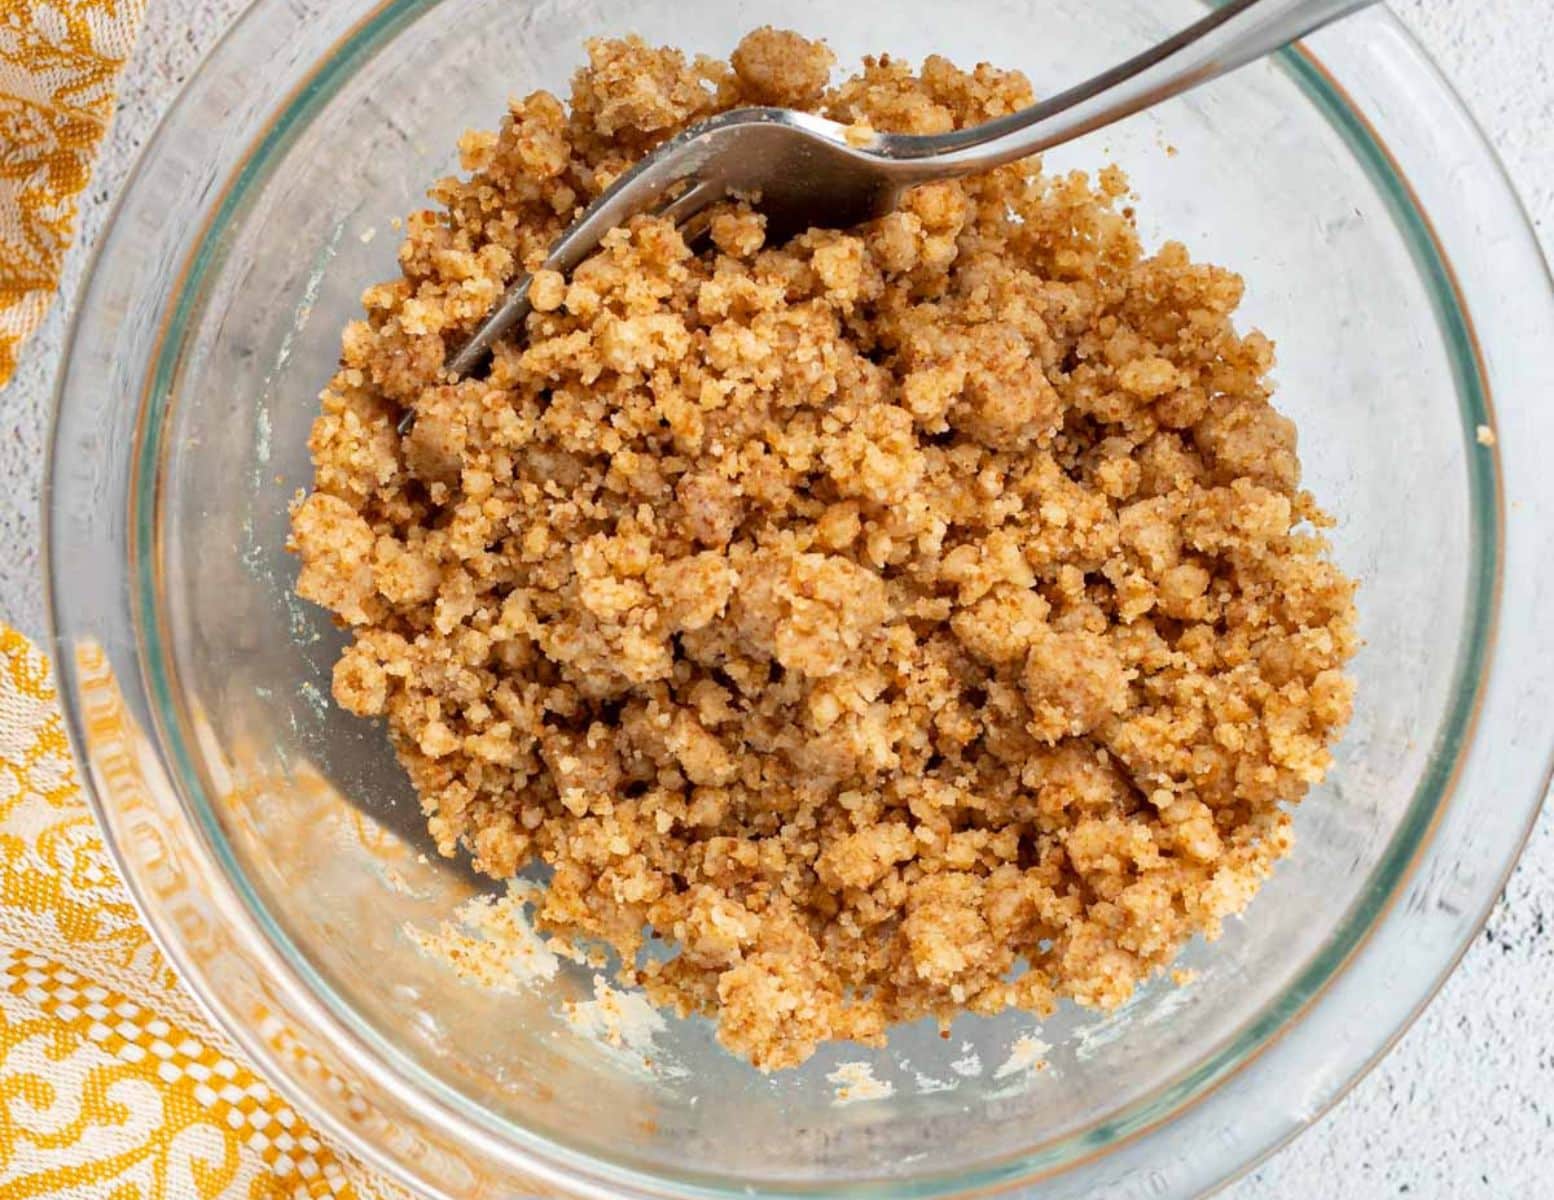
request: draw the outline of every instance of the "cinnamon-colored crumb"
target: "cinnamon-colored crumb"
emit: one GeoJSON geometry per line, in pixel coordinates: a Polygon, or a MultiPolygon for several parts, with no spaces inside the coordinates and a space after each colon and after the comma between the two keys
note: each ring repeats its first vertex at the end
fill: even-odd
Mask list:
{"type": "Polygon", "coordinates": [[[441,364],[520,270],[533,270],[576,211],[642,153],[689,122],[740,103],[802,104],[857,128],[928,133],[968,126],[1030,102],[1022,76],[930,58],[918,72],[884,56],[828,89],[829,50],[791,34],[758,30],[723,64],[627,41],[592,41],[569,106],[543,92],[514,103],[499,132],[464,138],[465,177],[442,180],[407,226],[400,278],[368,290],[312,434],[315,486],[292,517],[302,595],[333,610],[355,637],[335,669],[336,700],[361,716],[384,715],[441,848],[503,878],[538,860],[554,869],[537,914],[541,927],[608,943],[656,1003],[715,1017],[723,1043],[765,1069],[799,1064],[827,1038],[880,1042],[893,1022],[1019,1007],[1042,1015],[1061,997],[1108,1009],[1248,902],[1292,838],[1285,809],[1326,772],[1353,690],[1341,668],[1356,646],[1353,587],[1327,557],[1322,514],[1299,486],[1294,427],[1269,404],[1272,343],[1232,326],[1242,280],[1170,243],[1147,257],[1121,205],[1129,187],[1119,170],[1046,177],[1034,160],[914,191],[898,212],[850,232],[817,230],[769,247],[760,215],[727,205],[699,253],[663,222],[639,218],[567,278],[541,273],[523,338],[498,345],[488,377],[448,383],[441,364]],[[641,956],[647,928],[667,942],[669,958],[641,956]]]}

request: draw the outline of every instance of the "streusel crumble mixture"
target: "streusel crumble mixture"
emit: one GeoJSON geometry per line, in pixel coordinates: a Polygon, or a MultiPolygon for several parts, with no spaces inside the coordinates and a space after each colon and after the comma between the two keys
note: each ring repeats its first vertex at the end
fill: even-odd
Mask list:
{"type": "Polygon", "coordinates": [[[1317,531],[1330,523],[1300,486],[1294,427],[1269,404],[1270,340],[1232,326],[1243,282],[1172,243],[1143,254],[1118,170],[1047,177],[1034,160],[914,191],[897,213],[848,232],[821,230],[769,245],[761,216],[730,203],[700,250],[652,218],[618,229],[570,279],[540,271],[525,336],[498,347],[488,376],[449,383],[442,363],[520,270],[533,269],[580,208],[641,154],[690,122],[745,103],[792,105],[875,130],[939,133],[1010,112],[1033,99],[1022,75],[928,58],[919,71],[884,55],[836,87],[824,45],[765,28],[746,37],[727,64],[627,40],[593,40],[568,104],[542,91],[514,103],[500,130],[462,139],[464,177],[442,180],[408,226],[400,278],[367,290],[311,438],[317,479],[293,512],[301,595],[330,609],[355,636],[333,676],[337,702],[361,716],[384,716],[444,855],[467,850],[480,870],[504,878],[537,861],[553,869],[536,917],[554,935],[608,943],[655,1003],[715,1018],[723,1044],[766,1069],[800,1064],[826,1038],[879,1043],[892,1022],[1019,1007],[1042,1015],[1061,997],[1109,1008],[1248,901],[1292,840],[1284,808],[1323,777],[1353,694],[1342,667],[1356,647],[1353,591],[1317,531]]]}

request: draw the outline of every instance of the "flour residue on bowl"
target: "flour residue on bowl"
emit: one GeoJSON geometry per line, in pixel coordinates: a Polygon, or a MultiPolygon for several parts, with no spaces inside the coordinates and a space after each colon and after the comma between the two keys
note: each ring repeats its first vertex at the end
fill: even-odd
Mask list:
{"type": "Polygon", "coordinates": [[[329,702],[316,684],[310,681],[305,681],[298,686],[298,694],[315,713],[321,721],[328,719],[330,707],[329,702]]]}
{"type": "MultiPolygon", "coordinates": [[[[433,932],[408,924],[404,932],[422,952],[451,968],[460,978],[492,990],[508,992],[531,989],[557,978],[562,958],[578,964],[591,960],[589,955],[560,938],[544,936],[534,928],[531,912],[542,892],[537,884],[515,879],[502,896],[482,895],[465,902],[433,932]]],[[[654,1039],[668,1028],[663,1016],[642,993],[614,988],[603,975],[593,976],[591,999],[561,1001],[557,1014],[572,1032],[596,1044],[623,1066],[662,1077],[683,1077],[687,1072],[656,1051],[654,1039]]]]}
{"type": "Polygon", "coordinates": [[[542,937],[534,928],[529,913],[537,890],[532,883],[513,881],[503,896],[479,895],[459,906],[452,919],[442,922],[434,932],[411,925],[405,927],[406,934],[423,952],[449,966],[461,977],[493,990],[514,991],[554,978],[559,967],[558,951],[571,955],[570,947],[562,947],[542,937]]]}
{"type": "Polygon", "coordinates": [[[973,1078],[979,1076],[982,1071],[982,1062],[972,1042],[964,1042],[961,1047],[961,1056],[950,1063],[950,1069],[963,1078],[973,1078]]]}
{"type": "Polygon", "coordinates": [[[615,988],[602,975],[594,975],[592,999],[564,1002],[561,1015],[571,1030],[597,1043],[625,1064],[660,1076],[685,1074],[684,1070],[666,1062],[655,1051],[655,1037],[667,1029],[664,1018],[642,993],[615,988]]]}
{"type": "Polygon", "coordinates": [[[1036,1036],[1028,1034],[1019,1037],[1012,1043],[1009,1054],[1005,1061],[996,1068],[993,1074],[995,1081],[1017,1075],[1029,1075],[1047,1069],[1048,1064],[1045,1056],[1051,1047],[1036,1036]]]}
{"type": "Polygon", "coordinates": [[[1093,1024],[1077,1029],[1073,1041],[1073,1056],[1080,1062],[1087,1061],[1133,1029],[1139,1027],[1157,1027],[1177,1020],[1179,1012],[1199,1001],[1199,991],[1192,986],[1200,979],[1201,971],[1189,968],[1175,968],[1169,977],[1175,987],[1158,987],[1144,993],[1138,993],[1126,1004],[1093,1024]]]}
{"type": "Polygon", "coordinates": [[[843,1062],[825,1078],[836,1087],[834,1104],[841,1105],[887,1098],[894,1094],[894,1087],[890,1082],[877,1079],[873,1074],[871,1065],[865,1061],[843,1062]]]}
{"type": "Polygon", "coordinates": [[[255,419],[255,457],[259,464],[268,464],[271,455],[272,425],[268,408],[262,403],[256,408],[255,419]]]}
{"type": "Polygon", "coordinates": [[[935,1077],[919,1071],[914,1073],[914,1092],[920,1095],[952,1090],[958,1086],[956,1082],[935,1077]]]}

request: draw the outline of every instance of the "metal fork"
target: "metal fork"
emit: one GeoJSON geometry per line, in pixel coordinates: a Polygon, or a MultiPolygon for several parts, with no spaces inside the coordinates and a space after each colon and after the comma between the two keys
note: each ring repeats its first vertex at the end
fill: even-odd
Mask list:
{"type": "MultiPolygon", "coordinates": [[[[1107,125],[1257,59],[1375,0],[1230,0],[1171,38],[1090,79],[1022,111],[972,127],[934,136],[875,133],[855,145],[842,124],[809,114],[778,108],[735,109],[688,128],[644,157],[603,192],[553,246],[543,268],[568,274],[598,247],[606,232],[640,213],[653,213],[682,226],[730,194],[745,199],[767,216],[769,233],[794,233],[810,227],[845,228],[893,211],[906,189],[926,182],[984,171],[1041,151],[1107,125]]],[[[452,376],[463,377],[479,366],[495,344],[529,314],[529,275],[516,279],[497,306],[447,364],[452,376]]]]}

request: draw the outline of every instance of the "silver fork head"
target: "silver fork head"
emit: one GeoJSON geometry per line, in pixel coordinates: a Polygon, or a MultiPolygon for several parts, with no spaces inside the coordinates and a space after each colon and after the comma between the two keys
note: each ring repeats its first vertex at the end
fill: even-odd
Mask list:
{"type": "MultiPolygon", "coordinates": [[[[808,114],[777,108],[747,108],[728,111],[694,126],[665,142],[621,175],[555,243],[543,266],[567,275],[596,249],[609,231],[641,213],[652,213],[683,227],[715,203],[731,196],[743,198],[767,218],[769,237],[778,241],[810,227],[846,228],[893,210],[905,186],[940,173],[924,162],[893,160],[870,151],[878,138],[853,146],[844,125],[808,114]]],[[[496,342],[516,327],[531,311],[527,296],[531,275],[517,279],[491,314],[448,362],[449,373],[460,378],[478,368],[496,342]]],[[[401,433],[409,429],[409,416],[401,422],[401,433]]]]}
{"type": "MultiPolygon", "coordinates": [[[[773,241],[812,226],[847,227],[890,212],[906,187],[932,179],[961,175],[1012,161],[1093,130],[1229,71],[1375,0],[1227,0],[1193,25],[1127,61],[1041,103],[980,125],[939,135],[870,135],[853,145],[844,126],[809,114],[774,108],[733,109],[681,132],[629,169],[596,200],[554,246],[544,265],[566,275],[599,246],[607,231],[640,213],[655,212],[682,225],[730,194],[744,197],[766,216],[773,241]]],[[[457,378],[477,367],[495,343],[528,315],[528,275],[511,286],[497,308],[447,364],[457,378]]]]}
{"type": "Polygon", "coordinates": [[[770,239],[778,241],[811,227],[845,228],[888,213],[895,207],[904,188],[926,174],[921,165],[891,160],[874,151],[880,139],[871,133],[853,142],[845,126],[810,114],[775,108],[745,108],[730,111],[688,130],[643,160],[639,185],[650,192],[667,179],[671,187],[690,176],[698,202],[675,209],[674,215],[682,221],[698,208],[729,195],[745,199],[766,216],[770,239]]]}

